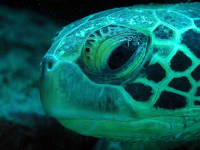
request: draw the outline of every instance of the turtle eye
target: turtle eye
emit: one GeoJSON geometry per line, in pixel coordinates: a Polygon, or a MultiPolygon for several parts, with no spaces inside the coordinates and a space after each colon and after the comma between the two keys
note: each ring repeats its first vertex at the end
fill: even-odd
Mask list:
{"type": "Polygon", "coordinates": [[[110,69],[117,69],[121,67],[129,61],[129,60],[132,56],[136,50],[137,49],[136,45],[135,47],[129,47],[129,43],[127,42],[128,43],[124,43],[115,49],[112,53],[109,58],[108,63],[110,69]]]}
{"type": "Polygon", "coordinates": [[[121,78],[120,82],[126,80],[125,78],[127,78],[133,74],[135,74],[134,71],[138,68],[145,58],[148,46],[149,40],[150,39],[148,35],[144,33],[127,27],[110,25],[99,29],[95,31],[91,34],[89,36],[83,45],[81,53],[81,59],[80,59],[82,63],[79,63],[79,65],[83,71],[88,77],[94,81],[101,83],[114,83],[117,79],[117,83],[121,78]]]}

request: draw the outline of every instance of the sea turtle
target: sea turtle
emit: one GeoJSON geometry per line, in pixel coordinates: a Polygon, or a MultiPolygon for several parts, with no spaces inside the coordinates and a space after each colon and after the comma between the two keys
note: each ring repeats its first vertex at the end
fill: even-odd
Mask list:
{"type": "Polygon", "coordinates": [[[154,4],[112,9],[88,16],[69,25],[63,28],[54,39],[52,45],[44,57],[41,64],[41,84],[40,88],[41,100],[44,110],[46,114],[57,119],[62,125],[81,134],[96,137],[124,141],[152,141],[161,140],[165,141],[176,140],[192,140],[200,137],[200,26],[200,3],[182,3],[180,4],[158,5],[154,4]]]}

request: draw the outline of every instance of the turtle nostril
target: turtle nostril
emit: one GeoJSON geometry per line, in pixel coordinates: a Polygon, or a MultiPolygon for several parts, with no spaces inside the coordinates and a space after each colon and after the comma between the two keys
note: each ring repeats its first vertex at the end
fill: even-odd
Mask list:
{"type": "Polygon", "coordinates": [[[41,70],[42,68],[41,72],[42,70],[42,75],[45,75],[46,72],[51,70],[54,66],[56,62],[57,59],[51,55],[48,55],[44,57],[41,64],[41,70]]]}

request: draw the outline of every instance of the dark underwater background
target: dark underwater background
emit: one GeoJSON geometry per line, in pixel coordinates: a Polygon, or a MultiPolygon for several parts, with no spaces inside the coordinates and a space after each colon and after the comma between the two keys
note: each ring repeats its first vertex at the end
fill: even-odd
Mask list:
{"type": "MultiPolygon", "coordinates": [[[[187,2],[187,0],[170,0],[166,1],[158,0],[142,0],[138,1],[130,0],[123,0],[119,1],[113,0],[31,0],[23,0],[19,1],[13,0],[0,0],[0,150],[67,150],[92,150],[98,140],[97,138],[83,136],[78,134],[63,127],[54,119],[46,116],[40,103],[39,88],[40,66],[40,61],[51,45],[52,39],[57,31],[62,27],[85,16],[101,11],[117,7],[131,6],[136,4],[163,3],[161,4],[187,2]]],[[[172,150],[193,150],[200,149],[200,140],[196,141],[187,142],[172,150]]]]}

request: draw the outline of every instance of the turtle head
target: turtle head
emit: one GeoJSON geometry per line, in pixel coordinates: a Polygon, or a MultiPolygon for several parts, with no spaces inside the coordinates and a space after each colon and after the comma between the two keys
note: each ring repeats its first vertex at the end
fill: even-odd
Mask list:
{"type": "MultiPolygon", "coordinates": [[[[146,58],[149,39],[149,37],[143,33],[136,30],[121,26],[113,25],[109,25],[95,30],[91,27],[84,30],[78,29],[70,33],[64,33],[68,30],[69,26],[64,28],[55,39],[53,44],[43,59],[41,65],[41,81],[40,92],[42,105],[46,114],[57,119],[61,124],[70,129],[82,134],[98,137],[117,137],[116,134],[119,134],[119,127],[128,130],[121,133],[130,134],[128,128],[132,122],[140,119],[137,113],[142,112],[143,107],[138,105],[137,102],[130,101],[130,95],[124,90],[123,85],[131,80],[134,80],[138,75],[146,58]]],[[[142,122],[139,122],[134,125],[137,126],[142,122]]],[[[142,128],[146,128],[144,125],[142,128]]]]}
{"type": "Polygon", "coordinates": [[[52,45],[44,57],[41,64],[40,93],[42,105],[46,114],[57,119],[65,127],[81,134],[90,136],[129,141],[165,140],[190,139],[199,138],[200,133],[199,118],[200,106],[199,89],[200,78],[199,51],[198,40],[200,36],[198,13],[199,5],[189,3],[177,5],[163,5],[160,10],[160,5],[149,5],[145,6],[141,5],[125,8],[114,9],[89,16],[73,23],[63,28],[55,38],[52,45]],[[190,11],[184,11],[187,5],[190,11]],[[191,15],[195,15],[190,20],[191,15]]]}
{"type": "MultiPolygon", "coordinates": [[[[82,26],[80,22],[76,23],[69,25],[62,30],[55,39],[51,47],[44,57],[41,64],[41,79],[40,92],[42,105],[46,114],[57,119],[62,125],[81,134],[97,137],[101,137],[113,139],[126,140],[133,140],[134,135],[140,135],[154,133],[166,133],[171,129],[170,125],[162,122],[158,122],[148,119],[149,113],[149,108],[137,101],[133,100],[134,94],[130,95],[127,91],[131,91],[131,87],[125,85],[132,84],[136,78],[141,75],[144,67],[147,63],[150,56],[149,47],[151,40],[148,34],[139,29],[133,29],[129,27],[117,25],[107,25],[103,24],[99,26],[95,24],[87,23],[82,26]]],[[[148,99],[142,93],[143,85],[137,83],[132,87],[137,92],[135,96],[141,95],[142,99],[148,99]]],[[[151,89],[145,94],[151,93],[151,89]]],[[[84,22],[87,18],[80,21],[84,22]]]]}

